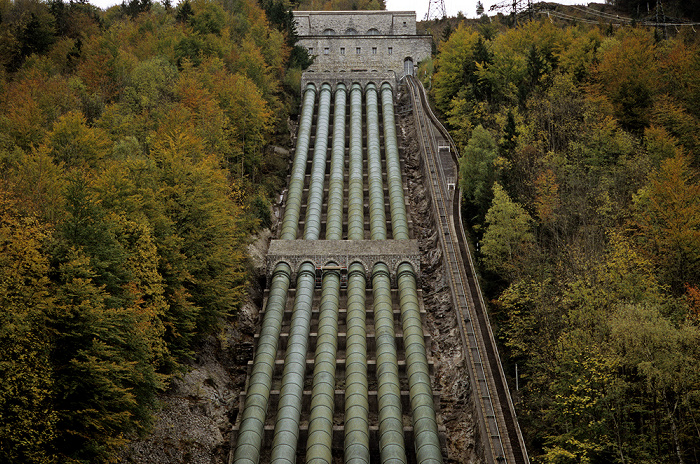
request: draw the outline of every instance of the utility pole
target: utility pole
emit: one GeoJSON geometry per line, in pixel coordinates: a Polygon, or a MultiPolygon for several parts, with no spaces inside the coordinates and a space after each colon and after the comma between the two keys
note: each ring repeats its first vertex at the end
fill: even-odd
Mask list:
{"type": "Polygon", "coordinates": [[[529,10],[531,18],[532,18],[534,14],[534,10],[532,4],[532,0],[505,0],[497,4],[492,5],[489,9],[489,11],[493,11],[504,10],[510,8],[514,19],[514,23],[517,27],[517,14],[519,9],[522,11],[525,7],[529,10]]]}
{"type": "Polygon", "coordinates": [[[663,11],[663,7],[661,1],[657,0],[656,5],[656,12],[655,10],[656,18],[655,25],[657,33],[657,36],[662,37],[665,39],[667,38],[665,22],[666,17],[663,11]],[[659,35],[659,29],[663,28],[662,33],[664,35],[659,35]]]}
{"type": "Polygon", "coordinates": [[[446,11],[445,7],[444,0],[428,0],[429,4],[427,12],[424,20],[426,21],[430,20],[433,15],[435,16],[435,19],[442,19],[446,17],[446,11]]]}

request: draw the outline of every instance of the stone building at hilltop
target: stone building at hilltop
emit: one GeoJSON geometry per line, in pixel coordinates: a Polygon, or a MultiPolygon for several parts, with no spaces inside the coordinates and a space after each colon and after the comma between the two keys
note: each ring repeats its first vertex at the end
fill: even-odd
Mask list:
{"type": "Polygon", "coordinates": [[[294,14],[297,32],[299,39],[297,44],[305,47],[314,58],[314,62],[305,73],[304,81],[354,81],[391,81],[395,83],[405,74],[414,74],[415,67],[422,60],[431,56],[431,35],[417,35],[415,11],[296,11],[294,14]],[[312,75],[318,72],[324,76],[312,75]]]}

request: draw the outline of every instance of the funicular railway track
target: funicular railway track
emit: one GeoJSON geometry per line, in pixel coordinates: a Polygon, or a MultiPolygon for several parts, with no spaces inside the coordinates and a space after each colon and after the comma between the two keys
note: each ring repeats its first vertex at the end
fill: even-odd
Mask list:
{"type": "Polygon", "coordinates": [[[445,260],[465,351],[470,363],[471,379],[483,440],[486,446],[485,458],[492,463],[530,463],[519,427],[487,314],[462,226],[460,202],[461,192],[456,188],[457,151],[450,136],[432,112],[421,84],[413,76],[406,76],[404,80],[411,96],[419,145],[423,155],[424,172],[432,199],[445,260]],[[441,146],[438,139],[451,148],[451,157],[440,156],[441,146]],[[452,175],[445,174],[449,168],[452,175]]]}

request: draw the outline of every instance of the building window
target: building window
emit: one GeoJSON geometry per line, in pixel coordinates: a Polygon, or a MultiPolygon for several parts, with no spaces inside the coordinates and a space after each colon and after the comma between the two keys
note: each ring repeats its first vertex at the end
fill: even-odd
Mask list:
{"type": "Polygon", "coordinates": [[[340,47],[340,53],[341,55],[345,55],[345,47],[340,47]]]}
{"type": "Polygon", "coordinates": [[[359,55],[361,54],[361,47],[356,47],[356,54],[359,55]]]}
{"type": "Polygon", "coordinates": [[[330,52],[330,51],[329,47],[325,47],[324,50],[324,55],[328,55],[330,52]]]}
{"type": "Polygon", "coordinates": [[[388,54],[391,55],[393,54],[393,47],[388,47],[388,54]]]}
{"type": "Polygon", "coordinates": [[[407,26],[407,22],[405,21],[403,21],[403,26],[406,27],[407,26]]]}
{"type": "Polygon", "coordinates": [[[308,50],[309,55],[313,55],[314,50],[313,47],[309,47],[308,50]]]}
{"type": "Polygon", "coordinates": [[[372,54],[375,55],[377,54],[377,47],[372,47],[372,54]]]}

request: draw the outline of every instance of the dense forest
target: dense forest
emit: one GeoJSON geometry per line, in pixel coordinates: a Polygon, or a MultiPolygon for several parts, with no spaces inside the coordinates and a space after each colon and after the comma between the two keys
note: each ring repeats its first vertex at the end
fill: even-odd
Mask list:
{"type": "Polygon", "coordinates": [[[574,25],[559,27],[548,20],[527,22],[511,29],[484,16],[481,22],[444,31],[435,60],[421,64],[421,76],[448,124],[461,152],[460,170],[465,216],[476,243],[492,314],[513,383],[521,422],[534,463],[700,463],[700,135],[700,36],[690,27],[681,28],[675,36],[664,40],[655,30],[574,25]]]}
{"type": "Polygon", "coordinates": [[[252,232],[270,222],[268,197],[281,189],[287,162],[265,148],[279,136],[288,141],[287,118],[295,100],[306,52],[295,48],[289,4],[269,0],[185,1],[175,7],[137,0],[103,11],[81,2],[0,1],[0,333],[0,461],[6,463],[111,463],[119,446],[149,429],[159,393],[190,359],[201,337],[217,332],[220,323],[236,314],[249,275],[244,248],[252,232]]]}

